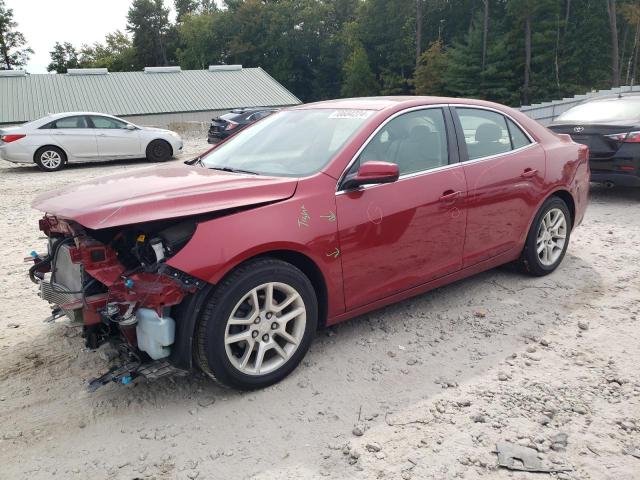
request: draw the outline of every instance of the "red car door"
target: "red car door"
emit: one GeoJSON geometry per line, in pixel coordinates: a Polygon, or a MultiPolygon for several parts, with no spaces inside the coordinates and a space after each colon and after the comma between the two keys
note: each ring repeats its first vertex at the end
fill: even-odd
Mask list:
{"type": "Polygon", "coordinates": [[[466,182],[462,165],[457,162],[457,153],[452,135],[447,135],[448,130],[453,134],[453,125],[448,108],[425,108],[397,115],[383,125],[363,149],[349,172],[357,171],[360,164],[370,160],[380,160],[398,164],[401,178],[393,183],[369,186],[353,191],[339,191],[336,198],[346,306],[350,310],[461,269],[466,220],[464,204],[466,195],[466,182]]]}
{"type": "Polygon", "coordinates": [[[474,107],[455,107],[454,114],[468,189],[467,212],[467,224],[463,266],[467,267],[507,251],[516,246],[528,228],[528,223],[543,193],[545,173],[545,151],[524,130],[511,119],[496,111],[474,107]]]}

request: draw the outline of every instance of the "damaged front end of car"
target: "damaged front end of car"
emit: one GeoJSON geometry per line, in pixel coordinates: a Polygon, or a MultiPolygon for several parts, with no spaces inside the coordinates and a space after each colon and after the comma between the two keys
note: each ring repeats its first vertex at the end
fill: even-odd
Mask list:
{"type": "Polygon", "coordinates": [[[65,315],[72,321],[82,325],[86,348],[95,349],[108,342],[119,351],[121,363],[103,375],[90,381],[89,388],[93,389],[113,381],[126,384],[139,376],[154,378],[168,374],[186,372],[175,367],[169,360],[176,333],[176,325],[171,309],[207,286],[207,283],[169,266],[165,262],[183,248],[195,232],[196,223],[195,219],[158,221],[141,224],[95,230],[86,228],[73,221],[47,214],[39,222],[40,229],[48,238],[47,252],[43,254],[32,253],[33,264],[29,270],[30,279],[38,284],[41,297],[53,305],[50,321],[65,315]]]}

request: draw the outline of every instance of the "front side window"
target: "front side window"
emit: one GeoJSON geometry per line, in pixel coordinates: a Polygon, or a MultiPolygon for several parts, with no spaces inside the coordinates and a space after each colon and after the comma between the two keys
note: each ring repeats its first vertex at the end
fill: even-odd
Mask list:
{"type": "Polygon", "coordinates": [[[371,140],[362,152],[351,171],[359,169],[359,165],[367,161],[383,161],[398,164],[400,175],[425,171],[449,164],[447,136],[443,111],[439,108],[431,108],[432,109],[418,110],[403,114],[388,122],[371,140]]]}
{"type": "Polygon", "coordinates": [[[106,117],[96,116],[92,116],[91,119],[93,124],[95,128],[100,129],[127,129],[127,123],[118,120],[106,117]]]}
{"type": "Polygon", "coordinates": [[[322,169],[354,134],[359,130],[374,112],[367,110],[327,109],[323,108],[282,111],[269,116],[262,121],[244,129],[201,158],[201,162],[205,167],[223,169],[242,170],[264,175],[301,177],[316,173],[322,169]]]}
{"type": "Polygon", "coordinates": [[[486,110],[469,108],[456,108],[457,113],[464,133],[464,138],[467,149],[469,160],[496,155],[507,152],[511,150],[511,141],[505,117],[498,113],[486,110]]]}

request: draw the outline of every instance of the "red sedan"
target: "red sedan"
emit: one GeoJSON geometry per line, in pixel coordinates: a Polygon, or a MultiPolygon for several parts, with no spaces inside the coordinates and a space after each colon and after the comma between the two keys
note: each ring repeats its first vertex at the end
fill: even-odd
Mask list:
{"type": "Polygon", "coordinates": [[[389,97],[327,101],[280,111],[260,121],[189,164],[127,172],[41,195],[32,205],[46,213],[39,226],[49,238],[48,253],[34,256],[30,277],[40,285],[42,297],[54,304],[53,317],[64,314],[83,323],[87,347],[96,348],[107,340],[118,345],[123,362],[92,382],[93,387],[112,381],[127,383],[139,375],[150,377],[192,368],[192,362],[222,384],[242,389],[260,388],[281,380],[299,364],[318,329],[508,262],[518,262],[532,275],[546,275],[556,269],[566,253],[572,229],[582,221],[587,203],[589,184],[588,150],[564,135],[557,135],[515,110],[485,101],[426,97],[389,97]]]}

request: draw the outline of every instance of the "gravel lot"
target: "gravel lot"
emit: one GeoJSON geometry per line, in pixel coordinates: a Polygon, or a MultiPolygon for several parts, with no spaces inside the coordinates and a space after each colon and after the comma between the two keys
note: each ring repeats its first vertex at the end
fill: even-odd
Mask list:
{"type": "MultiPolygon", "coordinates": [[[[26,276],[25,255],[45,245],[36,224],[40,214],[29,207],[32,196],[44,190],[144,165],[143,161],[73,166],[59,173],[45,174],[32,167],[0,163],[0,210],[5,238],[0,257],[1,318],[0,331],[0,477],[14,479],[129,479],[356,478],[361,479],[544,478],[550,475],[537,473],[514,474],[496,466],[495,443],[505,440],[534,448],[546,464],[573,469],[553,476],[574,479],[637,479],[640,471],[640,274],[640,190],[592,188],[592,200],[584,224],[575,231],[564,264],[551,276],[532,280],[508,268],[496,269],[320,332],[303,364],[284,382],[259,392],[243,393],[219,389],[200,374],[126,386],[109,385],[90,395],[83,382],[108,366],[108,351],[84,352],[79,329],[62,321],[48,326],[41,322],[50,312],[26,276]]],[[[205,141],[190,139],[183,160],[207,147],[205,141]]]]}

